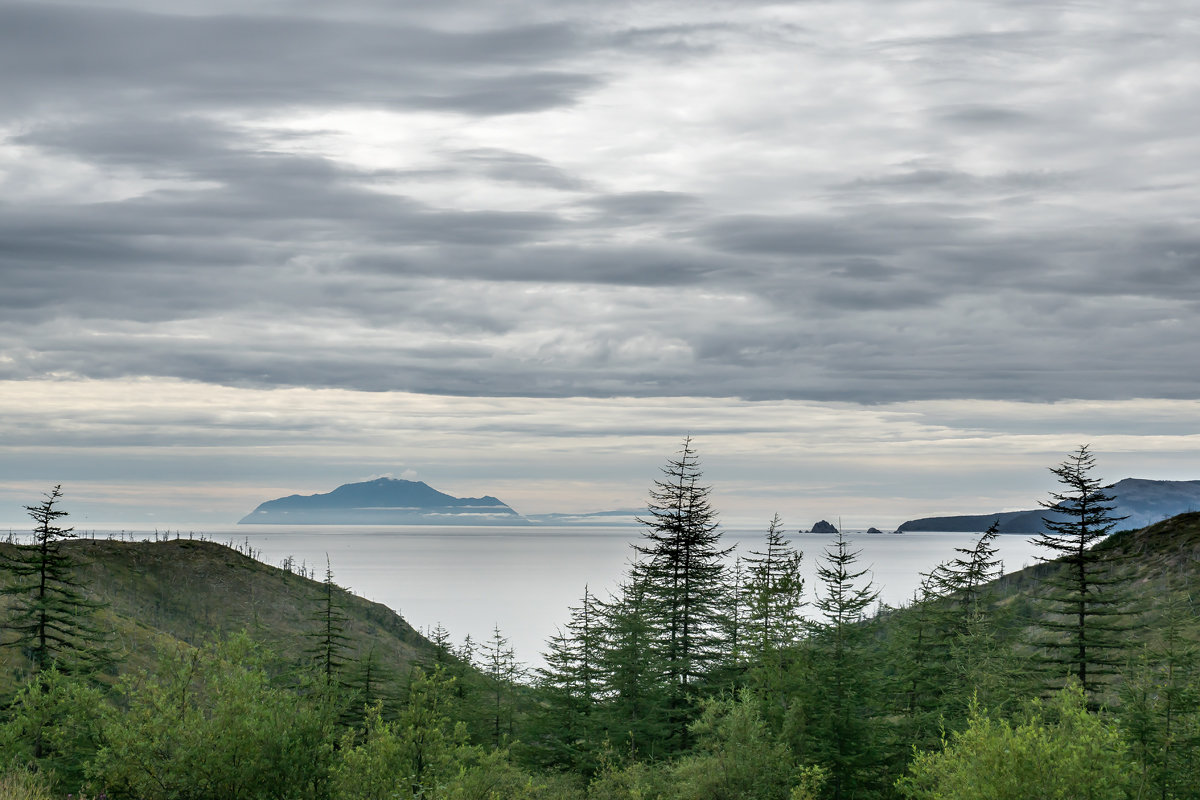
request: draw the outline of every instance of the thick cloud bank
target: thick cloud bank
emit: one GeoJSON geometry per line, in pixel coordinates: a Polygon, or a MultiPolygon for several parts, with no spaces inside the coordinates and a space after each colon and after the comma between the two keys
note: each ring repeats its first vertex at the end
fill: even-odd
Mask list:
{"type": "Polygon", "coordinates": [[[524,4],[453,2],[413,5],[369,2],[130,3],[0,3],[0,379],[161,377],[243,387],[317,387],[488,396],[693,396],[885,402],[931,399],[1195,398],[1200,388],[1194,364],[1200,292],[1200,65],[1200,18],[1189,0],[1119,5],[919,2],[524,4]]]}

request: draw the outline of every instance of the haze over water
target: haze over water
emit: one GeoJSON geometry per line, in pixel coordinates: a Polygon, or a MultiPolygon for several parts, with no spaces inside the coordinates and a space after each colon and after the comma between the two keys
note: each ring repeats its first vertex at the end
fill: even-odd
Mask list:
{"type": "MultiPolygon", "coordinates": [[[[322,579],[328,554],[335,582],[359,595],[391,607],[422,632],[442,623],[457,646],[468,633],[478,643],[490,637],[496,624],[510,640],[519,659],[532,667],[540,664],[546,639],[569,618],[568,607],[578,604],[586,586],[602,599],[619,584],[634,554],[630,545],[641,538],[639,528],[410,526],[306,526],[258,525],[208,528],[203,536],[219,542],[249,543],[261,561],[278,566],[288,555],[322,579]]],[[[954,548],[973,545],[979,533],[907,533],[902,535],[846,534],[853,550],[861,550],[858,569],[868,568],[883,603],[898,605],[910,600],[923,572],[954,556],[954,548]]],[[[996,540],[1006,573],[1034,563],[1037,550],[1030,535],[1001,535],[996,540]]],[[[804,553],[805,597],[812,602],[817,561],[834,536],[792,533],[791,542],[804,553]]],[[[732,556],[763,548],[764,530],[724,530],[725,546],[737,545],[732,556]]]]}

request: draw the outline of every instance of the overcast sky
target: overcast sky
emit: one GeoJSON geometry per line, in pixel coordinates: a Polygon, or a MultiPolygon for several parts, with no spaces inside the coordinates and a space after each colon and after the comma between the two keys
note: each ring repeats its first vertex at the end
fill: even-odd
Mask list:
{"type": "Polygon", "coordinates": [[[77,524],[232,522],[263,500],[385,474],[418,478],[455,495],[495,494],[524,513],[634,508],[686,432],[693,434],[727,521],[752,524],[780,510],[790,528],[841,515],[848,525],[894,524],[912,516],[1031,507],[1052,486],[1046,468],[1083,441],[1092,443],[1103,477],[1200,478],[1200,184],[1200,9],[1193,0],[1110,2],[844,0],[782,3],[716,2],[172,0],[0,3],[0,520],[21,521],[21,506],[60,482],[77,524]]]}

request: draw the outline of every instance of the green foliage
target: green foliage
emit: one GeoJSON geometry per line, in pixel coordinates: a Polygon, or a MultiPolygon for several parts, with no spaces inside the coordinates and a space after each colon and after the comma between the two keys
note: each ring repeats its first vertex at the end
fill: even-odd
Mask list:
{"type": "Polygon", "coordinates": [[[86,762],[94,755],[100,741],[100,723],[105,707],[102,692],[81,678],[65,674],[53,666],[30,678],[6,709],[0,729],[0,754],[4,754],[5,762],[38,770],[56,790],[77,792],[84,782],[86,762]]]}
{"type": "Polygon", "coordinates": [[[532,775],[515,766],[510,760],[508,751],[503,749],[487,751],[476,747],[465,750],[458,771],[435,796],[439,800],[571,800],[575,798],[582,800],[582,795],[576,785],[560,776],[550,777],[532,775]]]}
{"type": "Polygon", "coordinates": [[[1162,629],[1160,640],[1146,645],[1126,670],[1120,693],[1121,701],[1118,718],[1135,763],[1139,796],[1162,798],[1200,797],[1200,646],[1185,633],[1187,623],[1196,617],[1189,598],[1174,596],[1166,601],[1160,624],[1162,629]]]}
{"type": "Polygon", "coordinates": [[[245,635],[236,636],[228,641],[196,649],[180,647],[165,651],[156,670],[127,675],[119,685],[119,702],[102,723],[103,745],[89,771],[96,785],[114,795],[154,800],[206,800],[217,797],[245,800],[288,800],[319,797],[332,752],[334,705],[318,691],[303,695],[272,685],[262,666],[263,656],[245,635]]]}
{"type": "MultiPolygon", "coordinates": [[[[61,541],[61,551],[75,562],[73,574],[90,599],[106,604],[94,620],[117,634],[123,667],[132,670],[153,668],[163,643],[172,640],[198,645],[213,636],[227,636],[245,631],[279,658],[279,668],[293,670],[312,661],[314,616],[323,583],[259,562],[222,544],[184,538],[155,541],[124,541],[78,538],[61,541]]],[[[376,664],[385,668],[377,674],[387,685],[377,685],[377,697],[396,694],[409,665],[431,659],[434,648],[392,610],[335,588],[334,601],[347,618],[343,633],[349,638],[339,655],[345,663],[340,678],[347,683],[371,650],[376,664]]],[[[13,691],[24,677],[1,667],[15,665],[18,648],[7,648],[0,655],[0,696],[13,691]]],[[[0,558],[18,556],[22,547],[0,541],[0,558]]],[[[13,598],[0,597],[0,614],[12,604],[13,598]]],[[[0,568],[0,585],[7,582],[0,568]]]]}
{"type": "Polygon", "coordinates": [[[602,607],[604,641],[598,654],[602,683],[601,692],[603,700],[597,711],[601,728],[609,741],[633,754],[652,758],[666,755],[663,745],[669,734],[666,671],[652,640],[653,634],[643,585],[631,582],[620,587],[620,594],[602,607]]]}
{"type": "Polygon", "coordinates": [[[1073,800],[1122,800],[1127,797],[1132,768],[1126,747],[1116,727],[1101,717],[1087,712],[1085,693],[1076,685],[1069,685],[1053,696],[1049,702],[1037,702],[1026,720],[1016,725],[993,717],[986,711],[973,706],[966,730],[952,734],[939,751],[916,753],[908,774],[896,783],[901,795],[912,800],[1030,800],[1034,798],[1069,798],[1073,800]]]}
{"type": "Polygon", "coordinates": [[[378,707],[369,710],[365,730],[361,737],[347,733],[331,771],[331,800],[396,800],[403,797],[419,800],[544,800],[568,797],[573,787],[565,781],[532,776],[512,764],[507,749],[487,749],[469,744],[465,725],[453,721],[447,712],[454,706],[454,679],[438,668],[429,673],[417,668],[411,682],[408,700],[395,720],[384,721],[378,707]]]}
{"type": "Polygon", "coordinates": [[[604,753],[601,760],[601,769],[589,785],[587,794],[588,800],[658,800],[663,797],[668,781],[664,770],[654,768],[642,761],[631,761],[621,764],[610,749],[604,753]]]}
{"type": "Polygon", "coordinates": [[[383,721],[379,706],[369,709],[365,733],[357,744],[353,733],[347,733],[331,773],[332,797],[336,800],[387,800],[400,796],[418,798],[435,797],[434,792],[457,770],[457,763],[467,745],[467,735],[464,725],[454,723],[447,712],[454,699],[454,680],[438,668],[429,673],[416,667],[411,679],[407,701],[394,721],[383,721]]]}
{"type": "MultiPolygon", "coordinates": [[[[335,588],[329,570],[323,585],[273,569],[207,542],[65,542],[66,549],[99,554],[76,567],[83,583],[108,601],[135,653],[153,636],[165,644],[156,663],[131,666],[111,696],[49,662],[0,713],[0,797],[39,800],[81,790],[127,800],[360,800],[784,800],[916,798],[1117,798],[1133,791],[1140,800],[1200,798],[1200,671],[1195,610],[1188,593],[1200,590],[1200,514],[1108,539],[1086,552],[1110,550],[1088,585],[1110,599],[1121,581],[1136,575],[1154,596],[1166,585],[1176,594],[1138,629],[1112,634],[1141,647],[1123,673],[1115,716],[1088,715],[1084,691],[1074,687],[1012,719],[1013,697],[1029,696],[1019,643],[1033,618],[1013,615],[1032,587],[1078,590],[1070,561],[1042,565],[998,582],[992,530],[930,574],[914,605],[872,616],[875,593],[842,537],[821,559],[815,623],[800,622],[799,555],[783,537],[777,516],[768,528],[766,548],[747,557],[735,596],[724,578],[702,593],[691,590],[718,572],[691,569],[722,553],[689,440],[657,486],[642,562],[608,603],[586,593],[550,646],[536,687],[522,686],[519,666],[499,629],[485,644],[454,649],[440,626],[427,647],[397,616],[335,588]],[[172,639],[239,624],[287,648],[274,658],[243,636],[195,649],[172,639]],[[432,661],[402,688],[397,666],[432,661]],[[337,725],[347,706],[366,710],[349,731],[337,725]],[[315,656],[319,670],[296,670],[315,656]],[[736,599],[736,622],[723,616],[736,599]],[[746,689],[722,695],[729,683],[746,689]]],[[[1070,625],[1056,631],[1058,654],[1070,653],[1070,625]]],[[[1099,611],[1091,621],[1100,632],[1108,622],[1099,611]]],[[[0,543],[9,558],[21,549],[0,543]]],[[[1102,672],[1089,660],[1089,678],[1102,672]]]]}
{"type": "Polygon", "coordinates": [[[701,713],[691,728],[697,745],[692,753],[680,759],[671,769],[671,786],[666,796],[675,800],[694,798],[710,798],[714,800],[790,800],[797,776],[791,752],[771,736],[751,694],[744,693],[736,697],[708,699],[701,702],[701,713]]]}
{"type": "Polygon", "coordinates": [[[954,728],[965,722],[969,699],[977,695],[989,703],[1002,703],[1020,669],[1013,645],[999,636],[1002,620],[1007,614],[995,606],[992,583],[1002,573],[994,544],[999,525],[994,522],[971,547],[954,548],[957,555],[925,575],[912,604],[901,613],[889,615],[886,626],[889,670],[895,683],[893,712],[900,714],[898,733],[903,740],[923,750],[937,744],[942,726],[954,728]]]}
{"type": "Polygon", "coordinates": [[[361,721],[363,709],[370,708],[378,704],[385,719],[394,717],[397,700],[397,688],[399,684],[395,669],[382,658],[377,647],[369,645],[365,651],[355,660],[345,665],[342,680],[348,699],[345,705],[356,713],[356,721],[361,721]]]}

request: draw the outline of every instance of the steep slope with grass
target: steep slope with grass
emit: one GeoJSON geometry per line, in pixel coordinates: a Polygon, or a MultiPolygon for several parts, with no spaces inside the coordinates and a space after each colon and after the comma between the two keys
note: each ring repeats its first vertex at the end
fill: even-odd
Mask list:
{"type": "MultiPolygon", "coordinates": [[[[91,598],[107,604],[100,621],[117,634],[114,646],[126,667],[149,664],[159,643],[175,640],[193,644],[243,630],[288,662],[301,662],[314,643],[311,637],[319,628],[315,620],[324,588],[321,582],[260,562],[216,542],[181,539],[157,542],[127,542],[107,540],[76,540],[63,544],[80,563],[78,578],[91,598]]],[[[346,616],[347,658],[352,661],[373,650],[373,658],[395,670],[433,659],[434,647],[393,610],[337,588],[334,600],[346,616]]],[[[0,660],[8,680],[21,661],[12,648],[3,648],[0,660]]],[[[14,546],[0,543],[0,556],[14,546]]]]}
{"type": "MultiPolygon", "coordinates": [[[[1096,547],[1116,549],[1122,557],[1120,569],[1134,573],[1141,596],[1148,598],[1181,592],[1200,593],[1200,512],[1188,512],[1143,528],[1117,531],[1099,543],[1096,547]]],[[[1033,565],[998,579],[996,585],[998,597],[1009,602],[1018,600],[1032,590],[1043,577],[1059,567],[1052,562],[1033,565]]],[[[1196,627],[1200,631],[1200,617],[1196,627]]]]}

